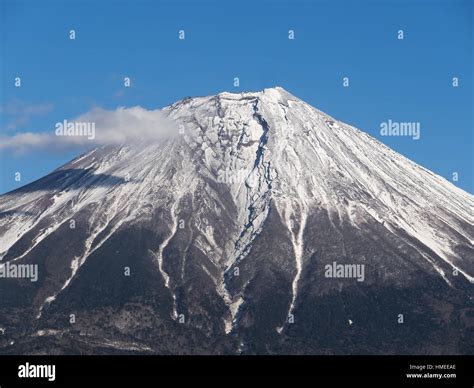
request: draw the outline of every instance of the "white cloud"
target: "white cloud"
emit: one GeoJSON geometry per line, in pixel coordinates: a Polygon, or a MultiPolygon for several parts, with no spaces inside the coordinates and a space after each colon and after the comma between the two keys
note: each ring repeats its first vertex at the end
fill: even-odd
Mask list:
{"type": "Polygon", "coordinates": [[[33,149],[54,150],[64,150],[102,145],[127,144],[143,141],[153,141],[172,136],[178,133],[178,126],[163,114],[161,110],[148,110],[137,106],[128,108],[120,107],[113,111],[108,111],[101,108],[96,108],[72,120],[66,120],[70,123],[84,123],[89,125],[94,124],[95,133],[93,137],[85,135],[73,135],[57,136],[54,127],[49,131],[33,133],[31,132],[17,133],[11,136],[0,136],[0,149],[9,149],[19,153],[33,149]]]}

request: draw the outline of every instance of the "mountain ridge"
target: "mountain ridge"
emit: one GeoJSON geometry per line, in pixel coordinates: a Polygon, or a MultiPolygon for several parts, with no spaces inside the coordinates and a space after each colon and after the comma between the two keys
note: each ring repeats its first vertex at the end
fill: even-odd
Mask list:
{"type": "MultiPolygon", "coordinates": [[[[42,262],[43,276],[39,286],[29,286],[32,308],[20,311],[34,321],[23,330],[52,325],[61,327],[59,317],[73,299],[81,306],[77,296],[94,286],[95,275],[90,266],[115,266],[114,257],[122,255],[124,240],[135,246],[130,236],[150,236],[122,258],[132,271],[139,263],[160,287],[156,298],[169,306],[157,313],[167,330],[173,331],[182,318],[188,327],[215,338],[238,338],[240,352],[273,353],[288,346],[273,337],[307,332],[294,321],[308,322],[307,308],[337,291],[393,288],[413,291],[416,301],[439,296],[439,290],[455,295],[446,304],[467,309],[474,270],[472,196],[433,173],[393,151],[374,138],[315,109],[279,87],[256,92],[187,98],[162,109],[165,115],[180,125],[180,135],[162,138],[151,144],[100,147],[85,153],[41,179],[0,197],[0,256],[4,262],[42,262]],[[364,286],[353,285],[350,279],[327,279],[323,267],[335,263],[366,266],[364,286]],[[274,349],[269,351],[262,338],[268,338],[274,349]]],[[[128,281],[116,272],[114,276],[103,274],[110,284],[128,281]]],[[[204,346],[197,333],[189,342],[204,346]]],[[[335,341],[326,351],[341,352],[335,341]]],[[[16,310],[10,299],[2,307],[16,310]]],[[[439,320],[435,307],[427,315],[439,320]]],[[[99,294],[88,303],[102,303],[99,294]]],[[[312,343],[307,351],[317,352],[319,348],[312,343]]],[[[140,312],[154,306],[147,301],[140,312]]],[[[462,349],[462,345],[450,343],[450,348],[462,349]]],[[[377,352],[377,346],[371,343],[369,352],[377,352]]],[[[232,345],[222,339],[224,348],[232,345]]],[[[133,296],[125,293],[124,302],[133,296]]],[[[133,337],[133,331],[124,334],[133,337]]]]}

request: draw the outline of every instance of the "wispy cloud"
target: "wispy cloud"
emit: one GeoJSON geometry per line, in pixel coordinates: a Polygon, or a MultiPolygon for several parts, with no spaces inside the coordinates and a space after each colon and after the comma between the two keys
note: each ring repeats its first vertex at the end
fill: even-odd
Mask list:
{"type": "Polygon", "coordinates": [[[179,132],[176,124],[165,116],[161,110],[148,110],[137,106],[128,108],[120,107],[112,111],[96,108],[72,120],[66,120],[68,125],[73,124],[69,134],[66,128],[63,134],[58,135],[57,127],[62,127],[64,120],[58,122],[57,126],[48,131],[34,133],[32,132],[17,133],[11,136],[0,136],[0,149],[7,149],[17,152],[22,152],[37,149],[49,150],[54,151],[88,147],[100,145],[127,144],[144,141],[155,141],[167,137],[173,136],[179,132]],[[78,124],[82,127],[87,126],[94,129],[94,134],[84,132],[82,134],[74,130],[74,126],[78,124]]]}
{"type": "Polygon", "coordinates": [[[49,103],[45,103],[37,104],[29,103],[17,98],[16,98],[0,107],[0,114],[5,117],[7,122],[5,126],[4,130],[9,131],[15,130],[20,127],[27,125],[33,116],[43,115],[52,112],[54,108],[53,104],[49,103]]]}

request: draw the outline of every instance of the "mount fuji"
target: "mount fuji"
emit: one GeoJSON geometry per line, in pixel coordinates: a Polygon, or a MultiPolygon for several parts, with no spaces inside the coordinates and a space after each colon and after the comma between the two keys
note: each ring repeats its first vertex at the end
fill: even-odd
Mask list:
{"type": "Polygon", "coordinates": [[[363,132],[316,109],[279,87],[257,92],[186,98],[163,109],[161,113],[180,126],[178,133],[152,141],[96,147],[35,182],[0,196],[0,263],[4,266],[35,264],[39,270],[36,282],[12,277],[0,278],[0,354],[433,354],[472,354],[474,350],[474,237],[473,196],[394,151],[363,132]]]}

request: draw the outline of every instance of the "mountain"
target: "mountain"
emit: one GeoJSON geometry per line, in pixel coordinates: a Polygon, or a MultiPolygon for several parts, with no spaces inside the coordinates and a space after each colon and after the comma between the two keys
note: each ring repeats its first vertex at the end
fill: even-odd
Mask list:
{"type": "Polygon", "coordinates": [[[222,93],[211,97],[187,98],[163,109],[163,114],[180,125],[178,134],[135,145],[105,146],[91,150],[39,180],[0,197],[0,256],[4,265],[37,264],[38,279],[0,278],[0,353],[99,354],[123,353],[190,354],[465,354],[474,352],[474,302],[473,196],[399,154],[363,132],[333,118],[278,87],[254,93],[222,93]]]}

